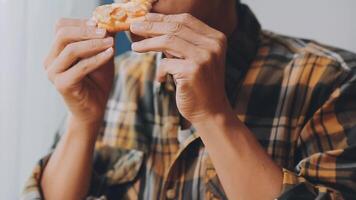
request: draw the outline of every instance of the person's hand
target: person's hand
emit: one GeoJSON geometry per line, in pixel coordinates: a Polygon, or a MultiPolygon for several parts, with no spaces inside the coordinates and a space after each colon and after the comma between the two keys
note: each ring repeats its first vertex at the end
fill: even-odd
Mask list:
{"type": "Polygon", "coordinates": [[[72,118],[77,119],[75,121],[89,125],[93,123],[99,124],[102,119],[110,91],[112,86],[114,73],[113,61],[114,49],[113,50],[114,41],[113,37],[107,36],[106,30],[96,28],[95,23],[87,20],[71,19],[62,19],[57,22],[56,29],[56,35],[54,43],[44,63],[44,66],[49,79],[60,93],[69,109],[72,118]]]}
{"type": "Polygon", "coordinates": [[[162,59],[157,70],[157,80],[161,82],[165,81],[166,75],[171,74],[175,80],[176,86],[176,99],[178,108],[181,114],[189,121],[193,123],[204,121],[208,117],[230,110],[224,87],[225,61],[225,55],[227,43],[226,35],[210,27],[194,17],[188,14],[166,15],[150,13],[146,17],[146,21],[132,24],[130,28],[133,34],[149,38],[132,44],[132,49],[137,52],[146,52],[151,51],[164,52],[169,58],[162,59]]]}

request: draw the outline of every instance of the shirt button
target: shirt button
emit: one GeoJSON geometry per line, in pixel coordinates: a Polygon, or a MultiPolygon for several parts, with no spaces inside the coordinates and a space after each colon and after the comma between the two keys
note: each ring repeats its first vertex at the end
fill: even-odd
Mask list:
{"type": "Polygon", "coordinates": [[[174,199],[176,196],[176,190],[174,189],[168,189],[166,192],[166,198],[169,199],[174,199]]]}

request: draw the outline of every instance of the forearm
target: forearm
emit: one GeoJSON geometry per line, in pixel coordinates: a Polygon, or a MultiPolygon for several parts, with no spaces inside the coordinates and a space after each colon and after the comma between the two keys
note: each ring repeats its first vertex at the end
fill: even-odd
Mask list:
{"type": "Polygon", "coordinates": [[[90,182],[93,153],[94,149],[98,125],[87,126],[70,119],[68,125],[67,131],[63,136],[57,147],[51,157],[43,173],[41,184],[45,198],[50,200],[55,199],[83,199],[88,190],[90,182]]]}
{"type": "Polygon", "coordinates": [[[230,199],[254,200],[263,199],[263,200],[276,198],[280,193],[282,186],[282,169],[276,164],[271,159],[253,135],[243,123],[239,121],[237,117],[229,111],[228,113],[213,117],[201,123],[194,124],[206,147],[212,160],[225,191],[230,199]]]}

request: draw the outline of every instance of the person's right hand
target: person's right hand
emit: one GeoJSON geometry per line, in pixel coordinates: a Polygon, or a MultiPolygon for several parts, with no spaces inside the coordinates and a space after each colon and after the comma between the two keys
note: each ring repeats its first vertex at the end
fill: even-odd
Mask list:
{"type": "Polygon", "coordinates": [[[113,37],[108,36],[105,30],[96,28],[93,22],[90,23],[86,20],[70,19],[60,19],[56,26],[56,38],[48,56],[45,60],[44,65],[46,71],[49,79],[60,93],[69,109],[71,116],[76,121],[87,125],[100,123],[104,114],[106,105],[113,81],[114,73],[113,59],[114,51],[113,47],[114,43],[113,37]]]}

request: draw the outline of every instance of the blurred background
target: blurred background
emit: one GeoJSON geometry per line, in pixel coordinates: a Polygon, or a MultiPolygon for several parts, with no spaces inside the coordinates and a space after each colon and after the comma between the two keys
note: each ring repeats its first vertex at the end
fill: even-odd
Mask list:
{"type": "MultiPolygon", "coordinates": [[[[47,152],[51,145],[55,131],[65,115],[66,111],[61,99],[47,79],[42,66],[42,62],[51,45],[54,33],[53,28],[55,22],[61,17],[88,18],[96,5],[111,1],[79,0],[0,0],[0,133],[0,200],[18,199],[22,187],[36,161],[47,152]]],[[[338,46],[356,53],[356,14],[354,10],[356,6],[356,0],[301,0],[297,1],[285,0],[245,0],[258,17],[264,29],[272,30],[279,33],[306,38],[314,39],[334,46],[338,46]]],[[[130,45],[122,33],[117,40],[118,54],[128,50],[130,45]]]]}

